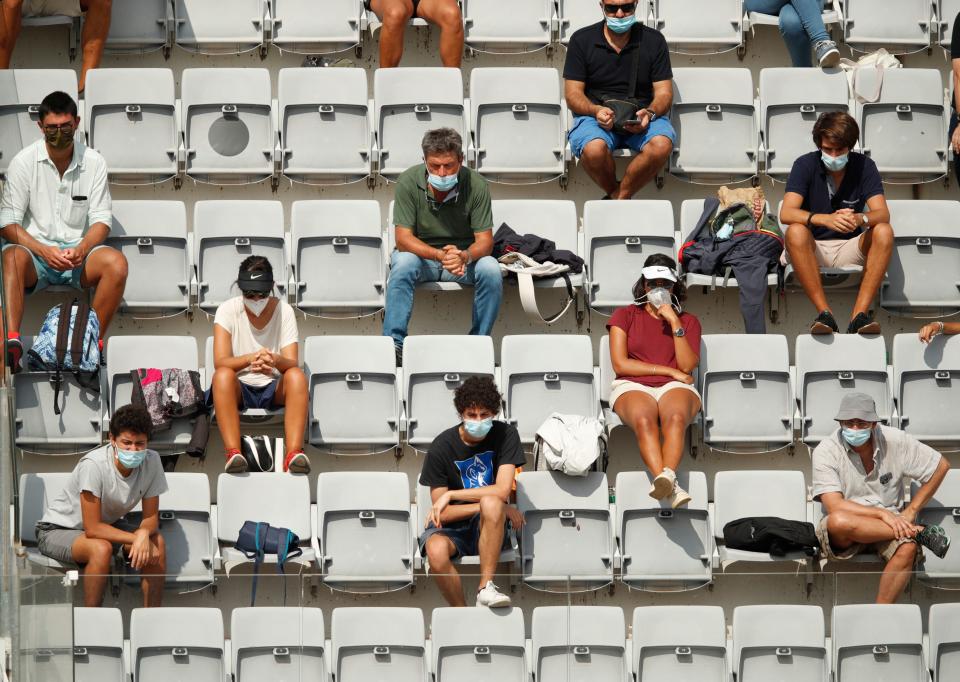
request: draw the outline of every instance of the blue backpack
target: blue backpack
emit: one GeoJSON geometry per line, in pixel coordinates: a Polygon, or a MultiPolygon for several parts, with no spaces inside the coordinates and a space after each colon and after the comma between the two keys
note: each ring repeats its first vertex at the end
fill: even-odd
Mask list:
{"type": "Polygon", "coordinates": [[[100,325],[96,314],[87,303],[75,299],[71,304],[54,306],[47,314],[32,347],[27,353],[29,369],[53,373],[54,395],[54,413],[60,416],[59,396],[62,386],[62,372],[71,372],[80,386],[99,393],[99,374],[100,360],[99,341],[100,325]]]}

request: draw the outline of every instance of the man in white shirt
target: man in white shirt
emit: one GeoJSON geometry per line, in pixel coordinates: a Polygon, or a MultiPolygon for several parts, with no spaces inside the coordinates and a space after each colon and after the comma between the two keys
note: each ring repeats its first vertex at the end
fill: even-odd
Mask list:
{"type": "Polygon", "coordinates": [[[0,209],[0,236],[8,242],[3,251],[3,271],[6,306],[6,360],[14,372],[18,371],[23,351],[19,333],[23,315],[24,292],[32,293],[52,285],[71,286],[77,289],[96,288],[92,306],[100,323],[101,342],[123,295],[127,274],[127,262],[121,252],[103,245],[112,225],[111,197],[108,189],[106,162],[100,154],[74,138],[79,125],[76,102],[64,92],[53,92],[45,97],[39,107],[39,125],[43,138],[26,147],[10,161],[0,209]]]}

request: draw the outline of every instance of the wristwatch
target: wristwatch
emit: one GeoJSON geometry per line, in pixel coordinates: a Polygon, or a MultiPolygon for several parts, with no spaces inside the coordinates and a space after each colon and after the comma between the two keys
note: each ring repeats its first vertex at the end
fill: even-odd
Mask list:
{"type": "Polygon", "coordinates": [[[672,333],[677,338],[681,338],[685,336],[685,332],[684,328],[680,327],[672,333]]]}
{"type": "Polygon", "coordinates": [[[860,215],[862,215],[862,221],[864,226],[868,226],[869,224],[869,219],[866,213],[860,215]]]}
{"type": "Polygon", "coordinates": [[[649,108],[645,108],[645,110],[650,116],[650,121],[651,123],[658,118],[658,114],[651,109],[649,108]]]}

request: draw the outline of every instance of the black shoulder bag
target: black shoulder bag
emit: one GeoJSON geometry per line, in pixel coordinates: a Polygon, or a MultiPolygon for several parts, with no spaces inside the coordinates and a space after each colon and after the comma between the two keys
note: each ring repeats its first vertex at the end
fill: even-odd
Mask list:
{"type": "Polygon", "coordinates": [[[637,83],[639,76],[641,53],[640,45],[642,41],[643,31],[640,27],[640,36],[632,64],[630,81],[626,96],[619,94],[614,94],[592,91],[586,93],[589,98],[599,105],[609,108],[614,112],[614,122],[613,131],[619,134],[632,134],[623,127],[627,121],[635,120],[637,113],[644,105],[636,95],[637,83]]]}

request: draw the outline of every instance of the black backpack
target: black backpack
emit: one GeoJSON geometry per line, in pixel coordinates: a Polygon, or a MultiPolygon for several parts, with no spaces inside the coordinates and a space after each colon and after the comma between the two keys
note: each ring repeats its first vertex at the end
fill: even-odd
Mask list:
{"type": "Polygon", "coordinates": [[[812,523],[788,520],[775,517],[749,517],[732,521],[726,524],[723,531],[726,548],[769,553],[773,556],[780,557],[797,552],[803,552],[812,557],[818,555],[820,545],[812,523]]]}

